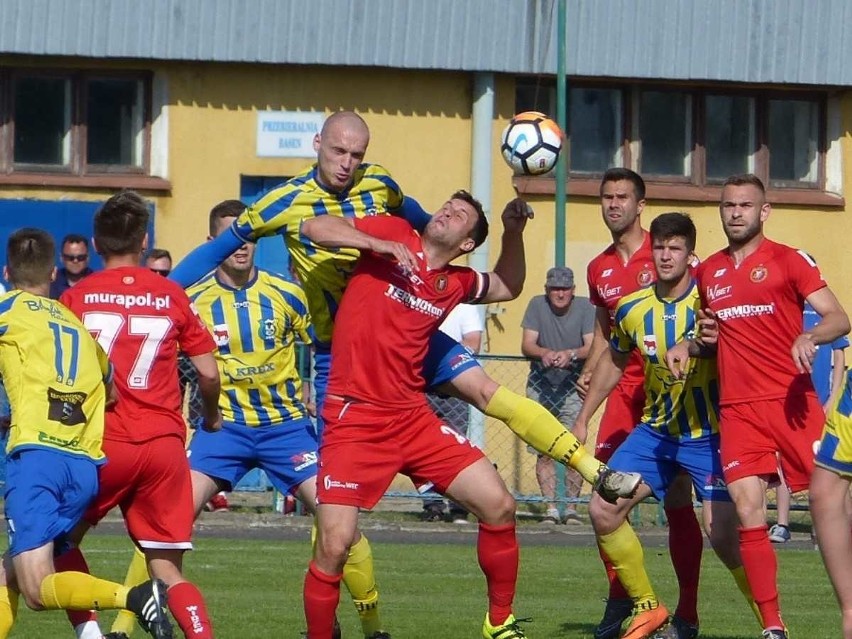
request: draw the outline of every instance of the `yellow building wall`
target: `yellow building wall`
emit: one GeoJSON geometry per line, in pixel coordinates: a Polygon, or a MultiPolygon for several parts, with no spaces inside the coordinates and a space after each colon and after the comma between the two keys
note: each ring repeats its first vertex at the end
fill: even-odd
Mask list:
{"type": "MultiPolygon", "coordinates": [[[[367,160],[385,165],[404,189],[433,211],[457,188],[470,188],[472,74],[460,72],[207,63],[102,61],[17,56],[0,58],[0,62],[16,66],[150,70],[166,88],[166,117],[168,124],[168,173],[172,192],[143,192],[156,206],[157,243],[179,258],[206,238],[207,212],[218,200],[239,197],[240,175],[285,176],[299,172],[311,163],[311,159],[259,158],[255,154],[257,110],[280,110],[332,112],[351,108],[363,116],[373,132],[367,160]]],[[[771,238],[803,248],[815,256],[828,280],[846,307],[852,309],[852,252],[846,249],[852,226],[846,210],[811,207],[776,206],[766,228],[771,238]]],[[[554,205],[552,196],[528,197],[537,212],[527,231],[527,284],[520,299],[491,309],[487,326],[490,353],[518,354],[520,350],[520,321],[529,298],[542,292],[545,272],[554,263],[554,205]]],[[[585,265],[611,241],[601,220],[597,198],[570,196],[570,182],[567,213],[566,263],[574,269],[579,294],[586,295],[585,265]]],[[[504,203],[514,196],[511,173],[499,154],[500,134],[514,111],[514,80],[511,76],[495,75],[495,121],[492,130],[492,228],[489,263],[496,261],[501,227],[498,219],[504,203]]],[[[643,217],[646,227],[656,214],[673,209],[691,212],[699,229],[698,252],[705,256],[725,245],[716,205],[711,203],[657,202],[650,199],[643,217]]],[[[3,198],[102,200],[112,194],[112,189],[3,186],[3,198]]],[[[840,140],[843,184],[852,182],[852,91],[841,97],[840,140]]]]}
{"type": "Polygon", "coordinates": [[[471,86],[469,76],[462,73],[400,72],[371,69],[345,69],[244,65],[199,64],[169,67],[169,177],[173,186],[171,201],[163,202],[158,224],[159,241],[180,256],[204,239],[208,209],[221,199],[238,197],[240,175],[287,176],[301,171],[312,162],[308,159],[257,158],[255,154],[257,110],[317,111],[327,113],[350,108],[362,115],[373,132],[367,160],[386,166],[408,193],[416,194],[427,207],[438,206],[449,193],[470,183],[470,122],[471,86]]]}
{"type": "MultiPolygon", "coordinates": [[[[204,63],[100,61],[17,57],[2,61],[18,66],[149,69],[155,73],[157,83],[166,87],[165,111],[168,127],[168,178],[172,192],[143,192],[156,206],[157,245],[168,249],[179,259],[205,238],[209,208],[220,200],[239,197],[240,175],[285,176],[301,172],[312,160],[256,157],[256,126],[258,110],[316,111],[326,113],[352,108],[364,117],[373,133],[367,160],[386,166],[408,194],[417,198],[429,210],[434,210],[457,188],[470,188],[472,74],[459,72],[204,63]]],[[[852,224],[846,210],[810,207],[776,206],[766,228],[769,237],[805,249],[816,257],[827,279],[846,307],[852,311],[852,252],[848,247],[852,224]]],[[[545,274],[555,258],[553,196],[528,197],[537,214],[527,228],[527,285],[519,299],[490,308],[487,324],[488,351],[495,354],[520,354],[521,319],[530,297],[542,293],[545,274]]],[[[610,242],[596,198],[569,195],[567,213],[566,264],[574,269],[579,294],[586,295],[585,265],[610,242]]],[[[492,174],[492,229],[489,264],[496,260],[501,229],[499,217],[503,204],[514,196],[511,172],[499,156],[499,137],[514,111],[514,78],[496,75],[495,116],[489,161],[492,174]]],[[[522,493],[537,493],[532,473],[535,457],[502,426],[488,421],[486,450],[503,470],[511,468],[510,488],[522,493]]],[[[650,202],[642,218],[646,228],[658,213],[678,209],[691,213],[699,229],[698,254],[705,256],[725,245],[715,203],[650,202]]],[[[20,187],[3,186],[2,198],[106,200],[112,189],[20,187]]],[[[841,100],[841,147],[843,184],[852,184],[852,95],[850,91],[841,100]]],[[[526,368],[517,363],[488,363],[491,375],[523,394],[526,368]]],[[[408,488],[406,480],[394,486],[408,488]]]]}

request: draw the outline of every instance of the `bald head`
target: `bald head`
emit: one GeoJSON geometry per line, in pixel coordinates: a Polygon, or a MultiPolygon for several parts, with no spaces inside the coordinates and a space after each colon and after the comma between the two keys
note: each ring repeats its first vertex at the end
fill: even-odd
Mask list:
{"type": "Polygon", "coordinates": [[[320,132],[314,139],[314,148],[318,155],[317,170],[317,178],[326,190],[337,193],[345,190],[351,185],[356,171],[364,159],[369,141],[369,130],[363,119],[352,111],[341,111],[333,114],[327,118],[320,132]]]}
{"type": "Polygon", "coordinates": [[[325,120],[320,135],[324,136],[328,134],[332,131],[347,131],[354,134],[364,135],[369,143],[369,130],[365,121],[357,114],[351,111],[340,111],[334,113],[325,120]]]}

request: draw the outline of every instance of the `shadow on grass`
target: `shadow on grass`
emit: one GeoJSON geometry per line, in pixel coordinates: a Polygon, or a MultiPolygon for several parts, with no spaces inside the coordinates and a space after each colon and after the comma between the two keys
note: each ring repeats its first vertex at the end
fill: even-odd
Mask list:
{"type": "Polygon", "coordinates": [[[558,626],[561,632],[560,636],[571,637],[593,638],[596,625],[595,623],[579,622],[567,621],[558,626]]]}
{"type": "MultiPolygon", "coordinates": [[[[573,639],[579,638],[582,639],[593,639],[596,624],[591,623],[566,621],[559,626],[560,633],[557,637],[569,637],[573,639]]],[[[753,635],[737,635],[708,633],[700,633],[701,639],[752,639],[753,635]]]]}

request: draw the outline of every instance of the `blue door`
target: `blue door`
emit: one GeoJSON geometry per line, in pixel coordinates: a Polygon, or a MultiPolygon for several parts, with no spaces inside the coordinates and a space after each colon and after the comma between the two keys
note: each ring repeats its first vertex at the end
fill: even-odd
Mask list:
{"type": "MultiPolygon", "coordinates": [[[[42,229],[50,233],[56,242],[57,256],[57,266],[61,267],[59,256],[62,238],[69,233],[76,233],[88,238],[93,235],[93,216],[103,202],[27,200],[0,199],[0,265],[6,265],[6,251],[8,237],[15,231],[24,227],[34,227],[42,229]]],[[[103,268],[102,259],[90,248],[90,266],[94,271],[103,268]]],[[[154,206],[149,204],[151,214],[148,231],[149,237],[149,246],[154,246],[154,206]]],[[[0,483],[5,482],[5,456],[0,456],[0,483]]],[[[8,409],[4,390],[0,399],[0,413],[5,413],[8,409]]],[[[8,287],[8,283],[3,282],[4,286],[8,287]]]]}
{"type": "MultiPolygon", "coordinates": [[[[9,234],[25,226],[37,227],[50,233],[56,242],[57,256],[57,266],[61,268],[59,257],[62,238],[69,233],[77,233],[91,239],[93,232],[93,216],[103,202],[71,201],[22,200],[0,199],[0,265],[6,264],[6,245],[9,234]]],[[[100,270],[103,266],[101,258],[91,248],[90,253],[90,267],[94,270],[100,270]]],[[[149,237],[149,247],[154,247],[154,206],[150,205],[151,214],[148,231],[149,237]]]]}
{"type": "MultiPolygon", "coordinates": [[[[282,235],[262,239],[258,242],[255,261],[259,267],[279,274],[286,279],[291,280],[289,256],[282,235]]],[[[240,198],[243,203],[250,204],[260,197],[264,193],[286,181],[289,177],[277,176],[249,176],[243,175],[240,179],[240,198]]]]}

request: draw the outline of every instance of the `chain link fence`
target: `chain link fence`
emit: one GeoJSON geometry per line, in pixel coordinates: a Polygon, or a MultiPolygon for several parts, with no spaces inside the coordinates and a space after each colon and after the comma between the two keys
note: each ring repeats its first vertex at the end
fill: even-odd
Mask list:
{"type": "MultiPolygon", "coordinates": [[[[526,511],[538,514],[544,512],[547,503],[556,503],[562,511],[567,506],[588,501],[590,486],[582,481],[574,471],[567,470],[560,464],[548,464],[547,457],[538,462],[539,456],[502,423],[485,415],[458,399],[430,395],[431,406],[445,422],[480,446],[494,464],[507,486],[526,511]],[[548,493],[548,465],[552,471],[552,496],[545,497],[542,493],[542,485],[548,493]]],[[[579,366],[569,372],[568,379],[552,386],[530,383],[530,362],[526,357],[501,355],[480,355],[479,361],[490,377],[513,392],[538,399],[570,428],[576,406],[555,405],[555,398],[566,396],[576,398],[572,387],[579,372],[579,366]]],[[[191,363],[183,357],[180,362],[181,383],[185,386],[186,414],[190,424],[196,424],[200,413],[200,404],[191,363]]],[[[384,497],[389,500],[419,500],[425,497],[415,489],[409,478],[399,475],[384,497]]],[[[237,491],[259,491],[272,490],[269,482],[261,471],[253,471],[237,487],[237,491]]],[[[793,523],[809,524],[806,493],[793,495],[791,518],[793,523]]],[[[301,376],[308,379],[311,373],[309,348],[298,345],[301,376]]],[[[595,416],[589,426],[589,449],[596,436],[602,409],[595,416]]],[[[775,502],[775,488],[768,492],[768,507],[773,510],[775,502]]],[[[663,523],[662,514],[658,512],[647,518],[653,523],[663,523]]]]}

